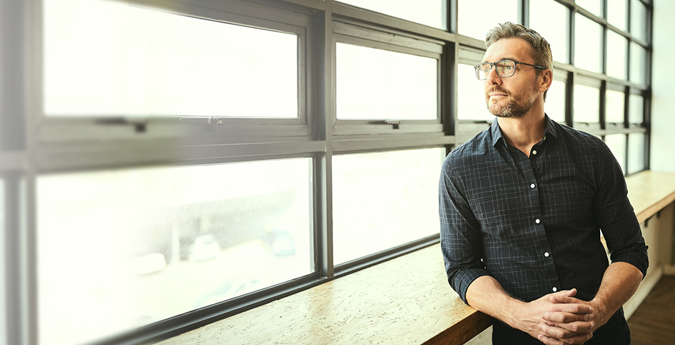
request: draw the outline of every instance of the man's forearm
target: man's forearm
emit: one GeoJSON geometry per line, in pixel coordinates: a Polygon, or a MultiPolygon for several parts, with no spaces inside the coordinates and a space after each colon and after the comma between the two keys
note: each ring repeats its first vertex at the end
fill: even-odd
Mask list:
{"type": "Polygon", "coordinates": [[[503,288],[500,283],[490,276],[481,276],[472,282],[466,293],[466,298],[469,304],[476,309],[482,312],[500,320],[514,327],[514,320],[517,318],[513,312],[522,306],[523,302],[511,297],[503,288]]]}
{"type": "Polygon", "coordinates": [[[600,308],[601,315],[602,317],[600,321],[602,324],[595,326],[598,327],[607,322],[612,315],[635,293],[643,277],[642,272],[637,268],[631,264],[623,262],[614,262],[606,270],[603,276],[602,282],[598,292],[594,298],[590,303],[595,308],[600,308]]]}

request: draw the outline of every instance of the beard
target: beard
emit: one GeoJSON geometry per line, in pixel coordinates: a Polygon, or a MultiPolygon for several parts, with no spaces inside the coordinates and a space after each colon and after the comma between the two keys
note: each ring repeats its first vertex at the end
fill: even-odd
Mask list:
{"type": "Polygon", "coordinates": [[[486,103],[489,112],[498,117],[509,118],[522,118],[529,112],[534,102],[535,98],[525,99],[528,93],[522,93],[517,96],[507,90],[496,87],[491,87],[486,93],[486,103]],[[500,106],[495,103],[491,105],[489,93],[496,92],[507,94],[508,98],[508,102],[505,106],[500,106]]]}

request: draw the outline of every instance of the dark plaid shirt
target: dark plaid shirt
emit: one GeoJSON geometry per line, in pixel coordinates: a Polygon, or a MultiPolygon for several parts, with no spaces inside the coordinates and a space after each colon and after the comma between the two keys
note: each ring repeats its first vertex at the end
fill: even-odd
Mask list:
{"type": "MultiPolygon", "coordinates": [[[[522,152],[506,144],[496,119],[490,127],[451,152],[444,161],[439,188],[441,231],[441,244],[449,283],[466,304],[466,289],[478,276],[489,275],[494,277],[509,294],[524,301],[531,301],[552,292],[574,288],[578,290],[577,298],[590,301],[597,292],[609,261],[601,242],[601,229],[611,254],[611,260],[630,263],[646,274],[648,264],[647,251],[637,219],[627,197],[627,189],[621,168],[609,149],[598,137],[558,124],[547,116],[545,136],[533,147],[529,158],[522,152]]],[[[606,325],[600,328],[588,344],[620,344],[629,341],[629,331],[621,309],[606,325]]],[[[541,344],[537,340],[496,320],[493,334],[494,344],[541,344]]]]}

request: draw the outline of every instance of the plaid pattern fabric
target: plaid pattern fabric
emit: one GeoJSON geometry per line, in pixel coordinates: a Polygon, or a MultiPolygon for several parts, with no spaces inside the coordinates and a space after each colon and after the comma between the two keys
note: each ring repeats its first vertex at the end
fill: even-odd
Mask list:
{"type": "MultiPolygon", "coordinates": [[[[602,231],[611,253],[611,260],[631,263],[645,274],[648,266],[647,250],[635,215],[627,197],[627,190],[622,170],[608,147],[598,137],[558,124],[547,116],[545,136],[533,147],[529,158],[522,152],[506,144],[496,119],[490,127],[451,152],[444,161],[439,184],[439,206],[441,225],[441,244],[449,283],[466,304],[466,288],[481,275],[492,275],[509,294],[526,302],[556,291],[576,288],[580,299],[591,300],[599,288],[608,261],[599,237],[602,231]]],[[[537,340],[505,326],[495,326],[493,338],[503,340],[503,344],[520,344],[537,340]]],[[[628,332],[623,316],[607,324],[617,324],[628,332]]]]}

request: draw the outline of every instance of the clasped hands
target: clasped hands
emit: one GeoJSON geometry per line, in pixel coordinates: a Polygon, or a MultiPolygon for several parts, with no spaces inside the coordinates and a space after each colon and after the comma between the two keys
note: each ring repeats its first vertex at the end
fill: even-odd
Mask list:
{"type": "Polygon", "coordinates": [[[545,344],[551,345],[572,344],[582,344],[592,338],[594,331],[608,321],[607,312],[602,304],[597,301],[586,302],[575,298],[576,289],[571,289],[550,294],[528,303],[518,312],[517,328],[521,329],[545,344]]]}

